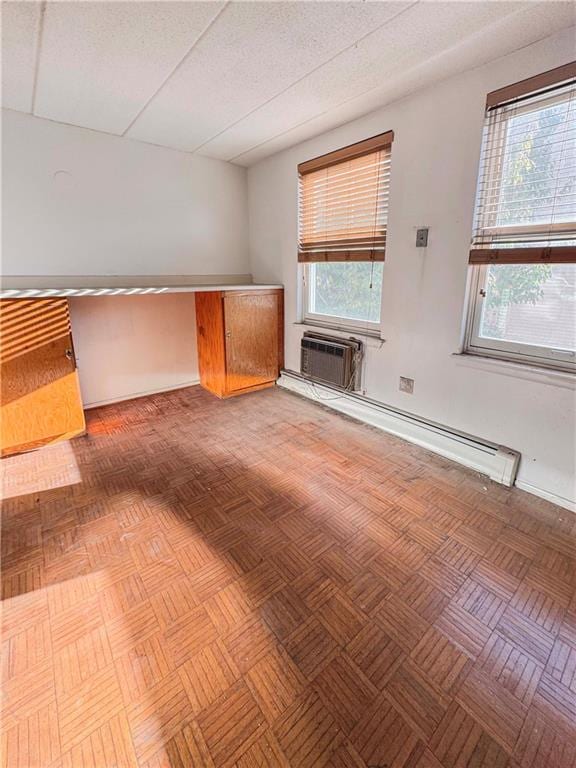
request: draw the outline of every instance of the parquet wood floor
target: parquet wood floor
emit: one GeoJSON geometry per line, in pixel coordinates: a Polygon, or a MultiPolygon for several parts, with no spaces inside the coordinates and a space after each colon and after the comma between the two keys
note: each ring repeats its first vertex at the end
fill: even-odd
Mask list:
{"type": "Polygon", "coordinates": [[[191,768],[302,766],[306,768],[570,768],[576,767],[576,516],[519,491],[505,489],[445,460],[278,389],[220,401],[196,387],[88,411],[88,434],[71,442],[3,461],[5,500],[2,517],[3,767],[8,768],[191,768]]]}

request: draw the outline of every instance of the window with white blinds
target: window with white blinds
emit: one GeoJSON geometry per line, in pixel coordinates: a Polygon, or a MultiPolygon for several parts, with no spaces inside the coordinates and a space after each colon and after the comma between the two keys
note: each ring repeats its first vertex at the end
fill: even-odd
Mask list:
{"type": "Polygon", "coordinates": [[[576,363],[576,63],[572,63],[488,94],[472,243],[469,258],[471,274],[465,350],[470,353],[574,372],[576,363]]]}
{"type": "Polygon", "coordinates": [[[392,131],[298,165],[299,179],[299,228],[298,261],[303,262],[334,261],[383,261],[385,256],[391,152],[392,131]]]}
{"type": "Polygon", "coordinates": [[[470,260],[472,264],[502,263],[507,264],[576,262],[576,64],[570,64],[488,95],[470,260]]]}

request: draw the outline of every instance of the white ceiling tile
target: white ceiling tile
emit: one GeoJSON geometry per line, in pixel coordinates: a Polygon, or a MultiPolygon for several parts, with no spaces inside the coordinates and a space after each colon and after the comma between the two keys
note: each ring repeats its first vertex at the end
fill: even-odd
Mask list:
{"type": "MultiPolygon", "coordinates": [[[[516,15],[510,17],[496,31],[491,27],[475,39],[474,45],[464,42],[437,57],[433,67],[426,62],[405,72],[382,86],[350,100],[278,134],[236,158],[234,162],[246,166],[252,165],[270,155],[326,132],[434,83],[510,53],[510,36],[513,32],[517,50],[560,31],[565,32],[558,38],[559,46],[548,66],[539,66],[538,70],[555,67],[572,59],[576,34],[573,3],[555,2],[553,16],[543,4],[532,8],[520,18],[516,15]]],[[[494,87],[500,87],[525,76],[523,70],[516,75],[512,70],[505,80],[499,83],[494,83],[494,87]]],[[[374,133],[394,127],[381,125],[374,128],[374,133]]],[[[209,145],[201,151],[209,152],[209,145]]]]}
{"type": "Polygon", "coordinates": [[[222,8],[224,3],[216,2],[49,2],[46,9],[36,96],[35,115],[111,133],[121,134],[186,54],[190,48],[222,8]]]}
{"type": "Polygon", "coordinates": [[[31,112],[34,84],[36,53],[42,4],[38,2],[2,2],[1,8],[2,24],[2,106],[25,112],[31,112]]]}
{"type": "Polygon", "coordinates": [[[129,137],[156,142],[184,150],[193,150],[278,94],[364,36],[387,22],[410,6],[411,2],[232,2],[193,50],[178,71],[151,102],[128,132],[129,137]]]}
{"type": "Polygon", "coordinates": [[[393,90],[397,79],[402,79],[408,71],[426,62],[426,72],[434,76],[437,56],[466,38],[521,8],[519,3],[435,2],[416,5],[364,39],[355,48],[348,50],[302,80],[200,149],[203,154],[228,160],[238,158],[241,163],[245,161],[244,154],[283,133],[328,112],[335,126],[351,118],[342,114],[341,106],[350,100],[366,94],[364,112],[382,105],[382,91],[393,90]]]}

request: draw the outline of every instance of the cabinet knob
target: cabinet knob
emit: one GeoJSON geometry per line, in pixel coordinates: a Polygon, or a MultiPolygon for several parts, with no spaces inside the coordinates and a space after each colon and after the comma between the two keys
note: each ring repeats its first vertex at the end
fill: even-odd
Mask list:
{"type": "Polygon", "coordinates": [[[224,333],[226,338],[230,338],[231,337],[231,333],[232,332],[228,331],[224,333]]]}

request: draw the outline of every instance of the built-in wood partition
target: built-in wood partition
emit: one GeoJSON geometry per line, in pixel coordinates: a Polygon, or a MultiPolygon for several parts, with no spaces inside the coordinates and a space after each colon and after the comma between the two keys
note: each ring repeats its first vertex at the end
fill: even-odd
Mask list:
{"type": "Polygon", "coordinates": [[[274,385],[283,364],[283,291],[278,289],[241,291],[213,291],[196,294],[196,309],[200,379],[203,387],[220,397],[229,397],[274,385]]]}
{"type": "Polygon", "coordinates": [[[47,299],[0,299],[0,452],[3,456],[28,450],[84,433],[85,425],[72,340],[68,302],[65,298],[47,299]]]}
{"type": "MultiPolygon", "coordinates": [[[[39,298],[0,299],[0,455],[4,456],[29,450],[81,434],[86,430],[73,346],[68,301],[64,297],[39,298]]],[[[238,290],[209,290],[196,293],[196,307],[199,367],[202,386],[220,397],[228,397],[272,386],[278,378],[283,362],[283,290],[275,288],[255,289],[246,287],[238,290]]]]}

